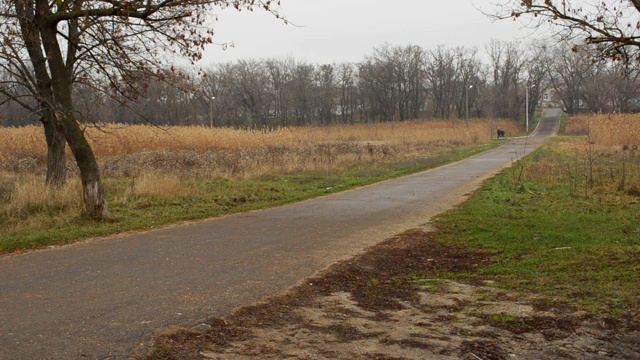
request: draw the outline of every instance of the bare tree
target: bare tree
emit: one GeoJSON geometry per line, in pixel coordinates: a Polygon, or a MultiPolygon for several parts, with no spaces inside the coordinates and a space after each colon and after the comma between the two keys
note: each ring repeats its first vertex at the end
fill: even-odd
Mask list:
{"type": "MultiPolygon", "coordinates": [[[[198,60],[205,45],[212,42],[213,29],[205,26],[210,19],[207,13],[215,6],[251,9],[255,7],[270,9],[272,1],[232,0],[150,0],[146,1],[72,0],[51,1],[41,0],[5,0],[0,3],[1,58],[16,82],[31,84],[31,95],[38,103],[48,141],[51,134],[54,141],[62,133],[74,156],[80,171],[86,213],[99,217],[108,213],[98,164],[78,119],[73,94],[73,84],[79,81],[98,90],[107,88],[110,93],[133,99],[144,91],[141,80],[154,77],[162,78],[164,66],[161,54],[169,52],[187,57],[193,61],[198,60]]],[[[13,97],[14,101],[20,101],[20,97],[13,97]]]]}
{"type": "Polygon", "coordinates": [[[339,114],[343,123],[349,123],[353,125],[356,111],[357,86],[356,85],[356,69],[354,65],[350,63],[343,63],[338,66],[338,81],[340,94],[339,107],[339,114]]]}
{"type": "Polygon", "coordinates": [[[243,113],[246,128],[261,127],[265,127],[271,110],[271,103],[268,90],[269,80],[266,68],[263,64],[255,60],[242,60],[225,68],[225,78],[224,83],[228,90],[234,97],[243,113]]]}
{"type": "Polygon", "coordinates": [[[400,120],[415,119],[420,118],[420,113],[426,101],[426,93],[424,90],[424,85],[426,78],[425,66],[426,58],[425,50],[417,46],[407,46],[405,47],[396,47],[393,51],[393,56],[392,61],[394,65],[394,73],[396,78],[396,82],[398,97],[398,116],[400,120]]]}
{"type": "Polygon", "coordinates": [[[284,126],[289,124],[289,118],[291,114],[290,109],[292,105],[292,92],[290,88],[293,78],[293,70],[296,62],[291,58],[287,58],[282,60],[268,60],[265,64],[268,75],[269,83],[268,88],[273,105],[273,116],[278,125],[284,126]]]}
{"type": "Polygon", "coordinates": [[[470,109],[469,112],[473,113],[473,108],[477,106],[477,97],[480,89],[485,81],[485,76],[482,64],[477,55],[477,49],[455,48],[455,76],[453,93],[456,98],[457,117],[460,118],[466,116],[466,107],[468,101],[470,109]]]}
{"type": "Polygon", "coordinates": [[[329,64],[325,64],[318,67],[316,71],[316,113],[319,123],[326,125],[332,124],[333,117],[336,94],[336,86],[334,66],[329,64]]]}
{"type": "Polygon", "coordinates": [[[390,61],[391,53],[390,45],[387,44],[380,48],[374,50],[374,54],[368,57],[358,65],[359,80],[359,84],[362,97],[362,105],[366,110],[367,118],[374,121],[393,121],[397,107],[397,95],[394,71],[394,63],[390,61]]]}
{"type": "Polygon", "coordinates": [[[293,74],[294,74],[291,88],[293,91],[293,111],[297,125],[310,125],[313,120],[313,108],[312,104],[313,94],[313,79],[315,70],[315,66],[303,62],[296,65],[293,74]]]}
{"type": "Polygon", "coordinates": [[[455,64],[455,55],[454,51],[444,46],[439,46],[429,53],[429,58],[426,72],[428,87],[431,99],[432,116],[439,118],[446,119],[450,118],[454,99],[454,91],[457,72],[455,64]]]}
{"type": "Polygon", "coordinates": [[[427,76],[425,67],[426,57],[424,50],[417,46],[407,46],[403,47],[386,44],[374,50],[373,55],[369,56],[362,62],[358,64],[358,82],[361,97],[361,106],[367,109],[367,117],[372,120],[392,121],[397,119],[402,120],[419,117],[426,101],[426,93],[424,87],[427,76]]]}
{"type": "Polygon", "coordinates": [[[537,94],[535,90],[551,89],[556,97],[561,101],[568,112],[572,114],[582,111],[587,111],[599,113],[616,112],[631,112],[631,103],[639,96],[638,71],[638,62],[613,62],[594,55],[595,50],[592,46],[578,45],[568,42],[562,42],[552,46],[540,43],[534,44],[528,56],[526,70],[530,79],[540,77],[531,75],[539,72],[540,67],[544,69],[544,81],[531,90],[531,99],[535,104],[537,94]]]}
{"type": "Polygon", "coordinates": [[[547,23],[554,25],[563,39],[572,41],[579,38],[588,44],[595,45],[602,56],[620,60],[626,60],[632,57],[638,57],[640,46],[640,29],[637,25],[640,19],[640,0],[511,0],[503,1],[498,4],[497,13],[493,16],[500,18],[526,19],[526,24],[535,28],[547,23]]]}
{"type": "Polygon", "coordinates": [[[610,76],[608,64],[601,59],[600,61],[592,61],[591,66],[585,69],[582,75],[582,79],[581,86],[579,90],[580,97],[583,101],[584,105],[593,113],[606,113],[612,111],[613,101],[613,90],[614,82],[618,79],[617,76],[610,76]]]}
{"type": "Polygon", "coordinates": [[[574,114],[578,112],[584,100],[582,92],[585,76],[591,72],[592,61],[590,55],[583,50],[575,48],[576,51],[572,51],[573,46],[569,43],[563,43],[551,50],[551,55],[548,61],[548,66],[550,85],[563,102],[564,106],[570,114],[574,114]]]}
{"type": "Polygon", "coordinates": [[[626,113],[639,110],[637,104],[632,105],[633,102],[640,97],[640,65],[636,62],[617,62],[610,65],[607,72],[612,84],[611,88],[612,94],[611,100],[612,104],[611,112],[626,113]]]}
{"type": "Polygon", "coordinates": [[[519,46],[514,43],[507,43],[493,40],[487,47],[487,50],[490,62],[490,68],[492,93],[493,97],[492,102],[492,111],[493,115],[499,118],[510,118],[516,121],[520,119],[521,110],[524,102],[524,95],[525,89],[522,85],[524,64],[523,54],[519,46]]]}
{"type": "Polygon", "coordinates": [[[51,77],[47,69],[47,62],[38,33],[38,29],[32,25],[30,19],[35,17],[35,3],[21,2],[17,3],[9,2],[0,2],[0,15],[6,23],[0,24],[0,64],[4,74],[0,87],[0,91],[5,97],[4,102],[11,101],[19,105],[31,114],[38,114],[43,127],[48,149],[46,183],[51,184],[60,184],[64,182],[66,175],[65,141],[62,129],[56,120],[53,109],[50,105],[54,100],[54,94],[51,82],[51,77]]]}
{"type": "Polygon", "coordinates": [[[534,43],[525,54],[525,60],[524,71],[526,74],[525,86],[527,87],[528,99],[528,109],[524,109],[528,112],[528,117],[532,119],[536,111],[537,106],[540,102],[548,86],[548,54],[547,47],[538,43],[534,43]]]}

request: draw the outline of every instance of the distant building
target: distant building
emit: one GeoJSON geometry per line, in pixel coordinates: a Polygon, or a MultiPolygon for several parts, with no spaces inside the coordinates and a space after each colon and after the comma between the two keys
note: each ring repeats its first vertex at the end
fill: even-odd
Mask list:
{"type": "Polygon", "coordinates": [[[544,107],[562,107],[563,105],[561,97],[554,88],[549,88],[544,91],[544,92],[542,96],[541,105],[544,107]]]}

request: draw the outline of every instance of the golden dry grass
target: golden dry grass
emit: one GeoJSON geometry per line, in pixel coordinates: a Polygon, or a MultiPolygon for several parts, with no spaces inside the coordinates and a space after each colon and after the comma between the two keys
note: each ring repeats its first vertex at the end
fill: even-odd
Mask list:
{"type": "Polygon", "coordinates": [[[177,174],[169,174],[161,172],[143,172],[134,179],[134,183],[132,188],[132,192],[134,195],[169,196],[182,195],[187,193],[187,189],[183,182],[177,174]]]}
{"type": "Polygon", "coordinates": [[[594,150],[609,154],[613,151],[620,151],[624,149],[631,150],[635,147],[640,147],[640,114],[611,114],[609,115],[598,115],[578,116],[571,118],[566,130],[569,135],[584,135],[589,137],[594,150]]]}
{"type": "MultiPolygon", "coordinates": [[[[291,127],[268,130],[242,130],[226,128],[188,127],[170,127],[161,129],[148,126],[120,126],[110,125],[101,127],[105,134],[90,128],[88,134],[99,157],[111,156],[156,150],[193,150],[197,152],[207,152],[213,149],[226,150],[257,149],[276,147],[297,148],[315,144],[321,144],[341,142],[384,142],[390,144],[420,143],[437,141],[445,143],[466,144],[489,140],[493,134],[488,121],[474,121],[472,126],[468,131],[462,122],[440,121],[409,121],[397,123],[385,123],[362,125],[341,125],[326,127],[291,127]]],[[[515,126],[510,122],[499,122],[500,126],[515,132],[515,126]]]]}
{"type": "MultiPolygon", "coordinates": [[[[82,191],[80,181],[78,178],[70,179],[64,186],[56,187],[50,187],[44,184],[44,180],[40,177],[29,175],[22,175],[12,182],[13,188],[9,195],[9,204],[6,211],[9,216],[17,217],[34,212],[71,212],[79,215],[82,208],[82,201],[79,195],[82,191]]],[[[11,184],[9,181],[4,184],[11,184]]]]}
{"type": "MultiPolygon", "coordinates": [[[[282,128],[267,130],[243,130],[226,128],[133,126],[108,124],[84,129],[106,177],[127,177],[133,180],[118,196],[118,201],[141,200],[149,197],[187,195],[193,190],[184,184],[194,179],[227,178],[235,179],[271,174],[293,174],[301,172],[335,169],[353,165],[400,161],[415,158],[422,158],[453,147],[490,142],[498,126],[510,134],[518,134],[518,127],[511,121],[473,120],[469,129],[463,120],[448,121],[415,121],[362,125],[345,125],[324,127],[282,128]]],[[[21,226],[30,219],[61,217],[62,213],[81,212],[81,190],[75,180],[63,189],[50,189],[44,186],[43,179],[46,166],[46,144],[41,126],[30,126],[20,128],[0,128],[0,203],[3,213],[13,220],[5,225],[9,228],[21,226]]],[[[71,179],[78,179],[74,160],[69,151],[67,164],[71,179]]],[[[62,216],[71,219],[75,216],[62,216]]]]}
{"type": "Polygon", "coordinates": [[[635,196],[640,195],[640,150],[636,149],[640,146],[640,115],[634,114],[622,114],[620,115],[587,115],[572,117],[567,126],[567,134],[575,136],[573,139],[555,144],[550,150],[556,152],[552,160],[533,162],[527,165],[527,178],[550,185],[568,181],[572,195],[587,196],[591,194],[620,191],[635,196]]]}
{"type": "MultiPolygon", "coordinates": [[[[103,125],[86,129],[86,133],[106,176],[137,176],[144,171],[161,171],[211,177],[247,177],[265,174],[288,173],[311,170],[329,169],[361,163],[394,160],[416,157],[449,147],[489,142],[498,126],[510,134],[518,133],[517,127],[512,121],[488,120],[473,120],[468,130],[463,121],[448,121],[409,121],[405,122],[353,125],[340,125],[325,127],[295,127],[266,130],[243,130],[226,128],[186,127],[173,127],[161,128],[144,125],[103,125]]],[[[42,173],[46,162],[46,147],[41,128],[37,126],[0,129],[0,171],[15,173],[42,173]]],[[[73,161],[69,155],[69,166],[73,168],[73,161]]]]}

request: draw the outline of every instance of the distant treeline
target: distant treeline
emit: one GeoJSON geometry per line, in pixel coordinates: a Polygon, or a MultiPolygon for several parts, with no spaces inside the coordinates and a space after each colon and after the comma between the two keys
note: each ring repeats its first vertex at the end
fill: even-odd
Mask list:
{"type": "MultiPolygon", "coordinates": [[[[212,66],[203,70],[181,69],[172,77],[141,84],[142,96],[124,103],[117,95],[76,84],[76,107],[83,121],[115,123],[152,123],[162,125],[204,125],[258,128],[271,127],[395,121],[420,118],[484,117],[505,118],[521,121],[525,118],[525,97],[528,92],[531,114],[538,104],[547,103],[563,107],[569,112],[627,112],[635,110],[640,101],[639,73],[638,64],[611,63],[594,58],[588,49],[573,49],[572,44],[561,44],[552,47],[538,44],[524,49],[520,44],[491,41],[483,50],[481,57],[479,49],[440,47],[429,50],[416,46],[382,45],[358,63],[313,64],[291,58],[259,60],[246,60],[212,66]]],[[[0,126],[19,126],[37,121],[37,115],[28,113],[14,103],[7,102],[0,109],[0,126]]]]}

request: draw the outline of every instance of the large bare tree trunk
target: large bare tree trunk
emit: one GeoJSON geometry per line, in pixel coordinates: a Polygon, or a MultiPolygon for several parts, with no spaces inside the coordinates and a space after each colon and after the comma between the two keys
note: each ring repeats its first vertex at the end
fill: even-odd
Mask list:
{"type": "Polygon", "coordinates": [[[35,76],[39,105],[47,146],[47,166],[46,183],[50,185],[62,185],[66,180],[66,162],[65,151],[66,145],[63,133],[56,121],[52,109],[54,98],[51,85],[51,79],[46,68],[46,59],[42,50],[42,45],[36,28],[29,23],[28,19],[35,17],[35,13],[29,3],[25,2],[17,2],[15,5],[16,13],[20,15],[19,19],[21,35],[29,55],[35,76]]]}
{"type": "MultiPolygon", "coordinates": [[[[92,149],[84,135],[79,123],[74,115],[72,96],[72,85],[70,73],[71,69],[65,65],[57,37],[56,26],[51,24],[43,23],[40,28],[43,46],[47,55],[52,84],[54,100],[53,109],[56,124],[61,129],[78,165],[82,182],[85,211],[89,216],[100,217],[107,215],[107,208],[104,191],[97,162],[92,149]]],[[[45,0],[36,0],[39,8],[44,9],[49,5],[45,0]]]]}
{"type": "Polygon", "coordinates": [[[94,217],[100,217],[104,216],[108,213],[104,190],[98,165],[92,149],[84,135],[84,133],[80,127],[77,120],[70,112],[56,112],[56,118],[63,127],[66,140],[75,158],[76,162],[79,167],[83,190],[83,197],[86,213],[94,217]]]}
{"type": "Polygon", "coordinates": [[[50,185],[61,185],[65,183],[66,179],[66,158],[65,154],[66,146],[66,141],[63,132],[58,127],[54,117],[43,117],[42,121],[44,129],[47,146],[47,164],[46,183],[50,185]]]}

